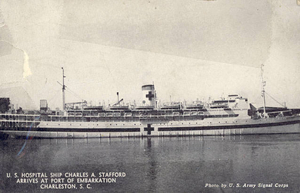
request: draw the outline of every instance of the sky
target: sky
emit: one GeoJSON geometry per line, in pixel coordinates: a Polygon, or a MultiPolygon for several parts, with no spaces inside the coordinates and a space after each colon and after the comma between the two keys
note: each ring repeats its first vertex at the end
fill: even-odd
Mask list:
{"type": "Polygon", "coordinates": [[[12,102],[26,109],[39,107],[39,99],[46,99],[52,109],[62,106],[61,84],[62,80],[62,66],[66,76],[65,82],[69,91],[66,92],[66,102],[79,101],[83,99],[95,105],[99,103],[114,103],[118,100],[115,92],[119,92],[125,103],[141,101],[141,85],[155,83],[158,98],[161,102],[176,101],[192,101],[197,99],[206,101],[210,98],[218,99],[229,94],[238,94],[248,98],[250,102],[258,106],[262,106],[261,87],[261,64],[264,64],[264,77],[266,81],[267,106],[280,106],[277,102],[281,103],[286,102],[288,107],[299,107],[300,57],[300,6],[295,1],[277,0],[252,1],[240,0],[216,0],[212,1],[194,0],[189,1],[175,0],[133,0],[123,1],[115,0],[87,1],[72,0],[1,0],[0,7],[0,97],[11,97],[12,102]]]}

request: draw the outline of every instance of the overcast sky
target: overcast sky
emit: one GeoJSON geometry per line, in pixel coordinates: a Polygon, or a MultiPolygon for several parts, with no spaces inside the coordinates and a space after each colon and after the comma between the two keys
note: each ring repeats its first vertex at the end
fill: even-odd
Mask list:
{"type": "MultiPolygon", "coordinates": [[[[260,67],[263,62],[265,66],[266,91],[279,102],[286,102],[289,107],[300,107],[300,89],[299,84],[300,62],[300,7],[295,0],[258,0],[254,1],[244,0],[219,0],[211,1],[193,0],[189,1],[177,0],[130,0],[126,1],[106,0],[2,0],[0,4],[0,96],[10,96],[16,104],[27,108],[38,107],[40,99],[47,99],[52,108],[62,106],[61,87],[56,81],[62,82],[61,66],[65,68],[66,84],[77,96],[67,91],[66,100],[70,102],[82,99],[96,103],[104,101],[113,103],[117,101],[116,92],[120,92],[120,96],[126,102],[141,100],[141,85],[154,82],[160,101],[178,100],[206,100],[210,97],[216,98],[230,94],[240,94],[259,106],[262,104],[261,91],[260,67]]],[[[267,105],[278,105],[272,98],[267,97],[267,105]]]]}

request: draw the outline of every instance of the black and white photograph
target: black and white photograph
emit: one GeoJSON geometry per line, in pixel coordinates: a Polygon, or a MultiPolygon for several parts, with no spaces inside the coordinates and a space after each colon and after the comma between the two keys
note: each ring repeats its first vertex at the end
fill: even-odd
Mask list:
{"type": "Polygon", "coordinates": [[[0,0],[0,193],[13,192],[43,193],[74,192],[102,193],[123,192],[194,193],[269,192],[300,192],[300,98],[300,0],[111,0],[0,0]]]}

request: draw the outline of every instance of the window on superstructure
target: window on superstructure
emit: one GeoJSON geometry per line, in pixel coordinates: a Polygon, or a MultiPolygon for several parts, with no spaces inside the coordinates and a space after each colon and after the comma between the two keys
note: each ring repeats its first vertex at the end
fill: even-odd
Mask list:
{"type": "Polygon", "coordinates": [[[62,122],[66,122],[67,118],[68,117],[62,117],[61,120],[62,122]]]}

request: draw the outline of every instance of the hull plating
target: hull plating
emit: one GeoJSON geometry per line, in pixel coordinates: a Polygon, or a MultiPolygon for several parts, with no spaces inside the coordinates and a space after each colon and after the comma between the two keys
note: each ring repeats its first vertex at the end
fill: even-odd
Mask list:
{"type": "Polygon", "coordinates": [[[13,136],[47,138],[91,138],[114,137],[157,137],[180,136],[215,136],[238,135],[249,135],[272,134],[289,134],[300,133],[300,118],[298,115],[293,117],[286,117],[263,119],[256,120],[248,119],[236,119],[232,118],[224,120],[215,119],[215,120],[172,121],[166,122],[129,122],[131,123],[117,122],[89,123],[83,122],[74,123],[66,122],[40,122],[38,126],[34,128],[29,127],[23,128],[12,128],[8,127],[4,128],[0,131],[4,137],[8,135],[13,136]]]}

